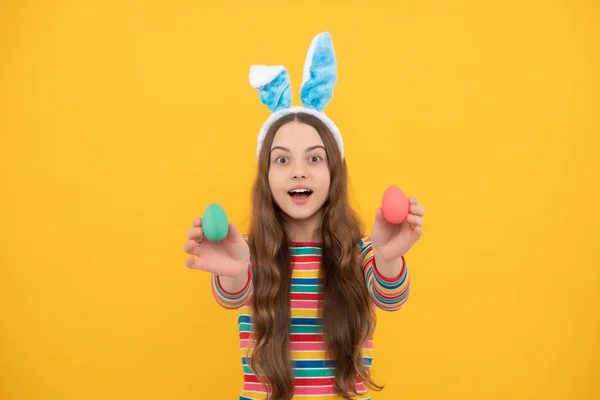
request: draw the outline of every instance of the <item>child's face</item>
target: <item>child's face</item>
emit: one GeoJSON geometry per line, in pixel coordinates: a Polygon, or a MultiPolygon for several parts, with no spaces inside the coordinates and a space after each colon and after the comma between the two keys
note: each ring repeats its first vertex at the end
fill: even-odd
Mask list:
{"type": "Polygon", "coordinates": [[[317,131],[312,126],[293,121],[280,127],[275,136],[271,147],[269,177],[269,184],[274,199],[277,204],[286,214],[295,219],[306,219],[316,214],[321,208],[327,199],[330,185],[330,175],[327,157],[323,142],[317,131]]]}

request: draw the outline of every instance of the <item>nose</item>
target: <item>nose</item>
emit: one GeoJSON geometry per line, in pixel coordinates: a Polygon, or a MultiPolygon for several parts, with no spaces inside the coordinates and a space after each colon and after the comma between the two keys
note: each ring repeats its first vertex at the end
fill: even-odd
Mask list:
{"type": "Polygon", "coordinates": [[[305,164],[302,162],[296,162],[293,169],[293,179],[306,179],[307,177],[307,170],[305,164]]]}

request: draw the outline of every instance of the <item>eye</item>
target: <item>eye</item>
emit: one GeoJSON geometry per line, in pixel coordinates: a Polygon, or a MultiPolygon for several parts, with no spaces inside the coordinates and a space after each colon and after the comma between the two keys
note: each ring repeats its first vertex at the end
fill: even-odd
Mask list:
{"type": "Polygon", "coordinates": [[[289,161],[287,157],[280,156],[282,157],[277,157],[275,161],[277,163],[284,164],[289,162],[289,161]]]}
{"type": "Polygon", "coordinates": [[[322,160],[323,159],[319,156],[313,155],[315,156],[311,156],[309,159],[311,163],[316,163],[322,160]]]}

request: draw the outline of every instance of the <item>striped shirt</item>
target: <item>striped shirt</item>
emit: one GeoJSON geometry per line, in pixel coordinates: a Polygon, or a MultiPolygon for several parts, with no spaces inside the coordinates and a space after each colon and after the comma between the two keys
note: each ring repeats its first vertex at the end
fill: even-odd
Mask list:
{"type": "MultiPolygon", "coordinates": [[[[291,328],[290,347],[295,386],[294,400],[315,400],[324,399],[331,400],[341,398],[335,394],[333,383],[335,372],[333,361],[328,357],[323,339],[320,315],[322,315],[322,298],[321,245],[317,243],[288,242],[292,267],[291,295],[291,328]]],[[[214,275],[211,284],[213,294],[218,304],[224,308],[237,310],[241,357],[244,378],[244,382],[239,400],[257,400],[266,398],[267,391],[250,368],[246,358],[252,330],[251,314],[249,303],[252,293],[252,262],[249,269],[249,280],[245,287],[237,293],[231,293],[224,290],[220,284],[218,276],[214,275]]],[[[377,269],[369,236],[364,236],[356,247],[373,307],[386,311],[397,311],[405,304],[409,293],[410,280],[406,263],[397,277],[390,279],[381,275],[377,269]]],[[[362,347],[362,358],[369,369],[372,363],[373,342],[371,337],[362,347]]],[[[370,400],[366,385],[357,377],[357,390],[362,394],[358,399],[370,400]]]]}

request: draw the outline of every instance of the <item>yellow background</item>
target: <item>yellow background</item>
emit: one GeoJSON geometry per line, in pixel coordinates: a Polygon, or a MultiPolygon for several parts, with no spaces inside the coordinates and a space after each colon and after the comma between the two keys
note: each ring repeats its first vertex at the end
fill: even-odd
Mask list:
{"type": "Polygon", "coordinates": [[[219,202],[242,230],[247,229],[257,130],[269,113],[247,81],[250,64],[285,64],[290,72],[296,104],[307,46],[318,31],[331,31],[339,63],[339,82],[328,111],[344,133],[354,201],[368,229],[386,186],[396,183],[428,208],[423,239],[408,255],[413,280],[411,298],[402,312],[378,315],[374,375],[387,389],[374,399],[600,399],[600,319],[598,230],[600,45],[600,8],[595,1],[399,1],[261,1],[257,2],[147,1],[3,1],[0,7],[0,400],[50,399],[235,399],[242,381],[235,314],[218,308],[210,295],[208,274],[185,269],[183,247],[190,222],[211,202],[219,202]]]}

